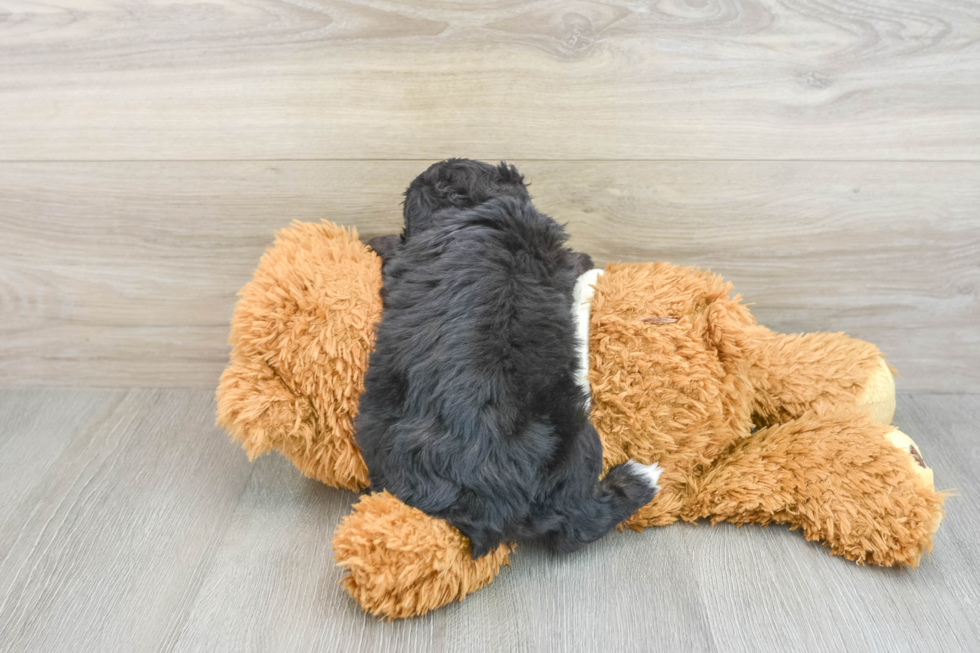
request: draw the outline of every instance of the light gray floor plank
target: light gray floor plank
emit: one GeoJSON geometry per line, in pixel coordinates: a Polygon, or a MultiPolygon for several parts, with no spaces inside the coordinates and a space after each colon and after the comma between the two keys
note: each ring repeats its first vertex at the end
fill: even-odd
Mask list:
{"type": "Polygon", "coordinates": [[[253,474],[190,615],[173,651],[327,651],[336,653],[430,651],[445,627],[445,612],[437,612],[420,619],[387,623],[368,616],[358,609],[338,584],[342,572],[334,565],[331,543],[335,528],[357,497],[354,493],[333,489],[301,476],[288,461],[276,454],[257,460],[253,474]]]}
{"type": "MultiPolygon", "coordinates": [[[[0,504],[0,560],[6,560],[15,540],[13,534],[20,531],[50,490],[41,481],[71,443],[76,434],[88,432],[102,424],[124,398],[126,391],[74,389],[70,391],[40,392],[36,390],[8,390],[0,393],[0,497],[4,497],[0,504]]],[[[7,594],[9,577],[0,575],[0,595],[7,594]]]]}
{"type": "Polygon", "coordinates": [[[159,648],[182,624],[251,470],[223,433],[213,427],[213,402],[209,392],[179,390],[94,393],[74,390],[64,391],[3,393],[3,410],[35,411],[41,415],[4,423],[0,477],[20,477],[33,488],[0,526],[3,559],[0,563],[0,651],[141,651],[159,648]],[[26,448],[51,437],[62,438],[62,448],[38,447],[33,456],[7,456],[6,451],[26,448]]]}
{"type": "Polygon", "coordinates": [[[545,651],[549,652],[584,651],[718,651],[709,628],[709,618],[681,532],[671,528],[613,534],[573,555],[556,557],[537,544],[522,545],[512,557],[512,568],[504,570],[494,583],[448,610],[447,650],[471,652],[545,651]]]}
{"type": "Polygon", "coordinates": [[[638,533],[613,534],[573,556],[554,557],[536,545],[522,545],[495,582],[459,603],[418,619],[391,623],[363,615],[336,583],[341,574],[332,561],[330,542],[334,528],[356,497],[303,478],[287,461],[273,454],[249,466],[243,453],[211,424],[213,407],[210,391],[12,390],[0,392],[0,488],[11,500],[0,505],[0,651],[96,650],[225,651],[423,651],[473,653],[488,651],[866,651],[980,651],[980,629],[972,622],[980,601],[980,483],[974,471],[980,466],[980,395],[901,395],[896,422],[920,444],[942,488],[955,488],[933,552],[914,572],[861,567],[826,554],[823,548],[786,529],[679,524],[638,533]]]}

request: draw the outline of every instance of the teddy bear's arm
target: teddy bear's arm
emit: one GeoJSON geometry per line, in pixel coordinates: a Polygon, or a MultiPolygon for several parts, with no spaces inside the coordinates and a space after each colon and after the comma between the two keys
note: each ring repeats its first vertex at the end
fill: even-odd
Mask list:
{"type": "Polygon", "coordinates": [[[916,445],[896,428],[872,422],[866,410],[850,409],[827,415],[812,410],[787,423],[765,428],[738,442],[691,485],[691,496],[681,517],[691,521],[701,518],[737,523],[783,523],[802,528],[808,540],[821,540],[833,553],[864,564],[916,566],[923,552],[931,550],[932,538],[942,517],[944,495],[933,488],[931,470],[927,468],[916,445]]]}
{"type": "Polygon", "coordinates": [[[462,598],[493,581],[503,565],[509,565],[509,557],[515,546],[505,543],[477,560],[471,558],[468,540],[445,520],[435,518],[405,504],[387,491],[363,496],[354,507],[354,512],[343,519],[336,532],[333,542],[336,563],[347,572],[341,583],[351,596],[369,613],[391,619],[418,616],[462,598]]]}
{"type": "Polygon", "coordinates": [[[779,334],[757,325],[751,329],[746,340],[749,357],[753,361],[749,373],[755,392],[753,409],[758,425],[770,425],[798,417],[820,404],[827,406],[865,406],[870,410],[873,421],[883,424],[891,424],[895,407],[895,386],[892,372],[880,350],[873,344],[846,336],[840,333],[779,334]]]}

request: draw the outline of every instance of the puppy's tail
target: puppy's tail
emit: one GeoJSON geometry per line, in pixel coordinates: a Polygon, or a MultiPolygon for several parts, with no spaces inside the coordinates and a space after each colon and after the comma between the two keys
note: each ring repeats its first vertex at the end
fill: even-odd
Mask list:
{"type": "Polygon", "coordinates": [[[549,534],[546,539],[549,548],[560,553],[572,552],[600,538],[651,500],[660,489],[658,482],[663,470],[657,464],[645,465],[631,460],[612,468],[606,476],[597,483],[588,499],[572,509],[559,529],[549,534]]]}

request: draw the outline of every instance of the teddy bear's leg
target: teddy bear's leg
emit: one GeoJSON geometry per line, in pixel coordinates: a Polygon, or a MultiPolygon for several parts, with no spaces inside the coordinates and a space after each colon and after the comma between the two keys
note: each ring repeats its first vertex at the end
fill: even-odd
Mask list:
{"type": "Polygon", "coordinates": [[[873,421],[883,424],[891,424],[895,407],[895,386],[892,372],[880,350],[873,344],[848,337],[841,333],[779,334],[757,326],[747,344],[754,362],[749,373],[756,392],[754,411],[758,425],[774,424],[798,417],[819,404],[833,405],[864,406],[869,410],[873,421]]]}
{"type": "Polygon", "coordinates": [[[681,517],[688,520],[702,518],[737,523],[784,523],[803,530],[808,540],[822,540],[831,553],[862,563],[916,566],[923,552],[931,550],[932,538],[943,515],[943,495],[934,489],[932,471],[925,465],[919,448],[904,434],[893,427],[873,422],[865,411],[851,408],[829,416],[813,411],[784,424],[764,428],[740,441],[691,485],[691,497],[681,517]]]}
{"type": "Polygon", "coordinates": [[[350,595],[369,613],[391,619],[417,616],[463,598],[492,581],[503,565],[509,565],[509,556],[515,547],[505,543],[476,561],[471,558],[468,540],[456,529],[443,520],[432,517],[402,502],[388,492],[364,495],[354,507],[354,512],[343,519],[336,532],[333,542],[336,562],[348,573],[341,582],[350,595]]]}

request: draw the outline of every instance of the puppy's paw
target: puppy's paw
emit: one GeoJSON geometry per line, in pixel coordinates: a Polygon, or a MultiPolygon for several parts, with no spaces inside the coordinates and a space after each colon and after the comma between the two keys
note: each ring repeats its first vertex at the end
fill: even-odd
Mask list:
{"type": "Polygon", "coordinates": [[[658,482],[663,470],[658,464],[654,463],[649,465],[645,465],[631,459],[622,465],[636,476],[641,478],[653,489],[655,493],[661,491],[658,482]]]}

